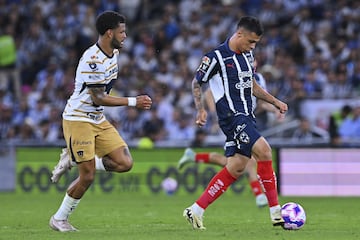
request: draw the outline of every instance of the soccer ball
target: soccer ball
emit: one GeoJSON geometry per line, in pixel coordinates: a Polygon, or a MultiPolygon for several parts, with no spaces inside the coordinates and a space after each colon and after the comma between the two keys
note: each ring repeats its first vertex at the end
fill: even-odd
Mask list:
{"type": "Polygon", "coordinates": [[[162,181],[161,186],[163,190],[166,194],[171,195],[176,192],[178,185],[178,183],[176,179],[169,177],[166,178],[162,181]]]}
{"type": "Polygon", "coordinates": [[[291,230],[296,230],[301,229],[304,225],[306,221],[306,214],[303,208],[300,204],[292,202],[288,202],[283,205],[281,209],[281,214],[285,222],[284,227],[284,229],[291,230]]]}

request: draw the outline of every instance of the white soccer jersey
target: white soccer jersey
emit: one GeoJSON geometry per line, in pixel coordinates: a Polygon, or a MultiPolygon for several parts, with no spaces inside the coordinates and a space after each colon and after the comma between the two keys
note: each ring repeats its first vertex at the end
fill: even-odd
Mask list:
{"type": "Polygon", "coordinates": [[[118,69],[117,58],[118,60],[119,50],[114,50],[113,56],[107,56],[100,48],[97,44],[95,44],[86,50],[80,60],[76,71],[75,82],[75,88],[73,93],[69,99],[63,113],[63,117],[65,120],[76,121],[84,121],[94,123],[100,123],[105,120],[104,111],[104,107],[95,105],[92,101],[88,89],[91,87],[105,87],[105,93],[109,93],[115,80],[117,79],[118,69]]]}

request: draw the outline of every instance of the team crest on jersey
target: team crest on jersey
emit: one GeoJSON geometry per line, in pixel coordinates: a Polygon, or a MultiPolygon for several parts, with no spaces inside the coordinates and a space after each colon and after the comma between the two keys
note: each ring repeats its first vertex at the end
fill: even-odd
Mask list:
{"type": "Polygon", "coordinates": [[[238,149],[241,149],[242,144],[248,144],[250,142],[250,138],[247,133],[243,132],[241,132],[239,136],[238,137],[237,139],[236,137],[236,144],[238,149]]]}
{"type": "Polygon", "coordinates": [[[210,65],[211,60],[210,59],[209,57],[205,56],[202,59],[202,60],[198,70],[200,70],[204,72],[206,72],[210,65]]]}
{"type": "Polygon", "coordinates": [[[250,141],[250,139],[247,133],[243,132],[241,134],[240,132],[239,140],[243,143],[248,144],[250,141]]]}
{"type": "Polygon", "coordinates": [[[94,68],[95,70],[97,66],[96,63],[92,62],[90,64],[89,62],[89,67],[94,70],[94,68]]]}
{"type": "Polygon", "coordinates": [[[250,138],[246,132],[243,130],[245,129],[247,125],[245,124],[241,124],[243,125],[238,125],[235,130],[234,135],[234,140],[235,138],[239,149],[241,144],[244,143],[246,144],[250,142],[250,138]]]}
{"type": "Polygon", "coordinates": [[[84,153],[83,151],[78,151],[77,154],[79,157],[83,157],[84,153]]]}

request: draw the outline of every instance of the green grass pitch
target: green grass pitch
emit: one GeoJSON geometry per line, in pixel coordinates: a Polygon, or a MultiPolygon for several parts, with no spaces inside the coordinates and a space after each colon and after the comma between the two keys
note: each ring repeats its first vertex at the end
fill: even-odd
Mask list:
{"type": "Polygon", "coordinates": [[[29,240],[68,239],[84,240],[99,239],[128,239],[135,240],[148,239],[165,240],[202,239],[210,240],[229,239],[278,239],[302,239],[327,239],[360,239],[360,234],[358,228],[360,218],[358,214],[359,204],[359,198],[303,197],[280,197],[281,202],[294,201],[301,203],[307,214],[307,221],[303,229],[295,231],[287,231],[271,225],[267,208],[261,209],[256,208],[253,196],[248,192],[241,195],[225,194],[207,209],[204,219],[205,231],[194,231],[182,216],[183,209],[189,205],[197,198],[198,194],[176,194],[172,196],[168,196],[163,193],[155,194],[134,193],[130,192],[97,193],[87,193],[70,219],[71,223],[81,231],[70,233],[62,233],[51,230],[48,225],[49,218],[57,209],[63,197],[63,193],[17,193],[0,193],[0,239],[8,240],[25,239],[29,240]]]}

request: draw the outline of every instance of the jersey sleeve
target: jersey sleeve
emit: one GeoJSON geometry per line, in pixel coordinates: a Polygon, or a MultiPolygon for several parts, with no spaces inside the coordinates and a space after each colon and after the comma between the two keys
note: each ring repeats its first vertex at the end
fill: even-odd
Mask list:
{"type": "Polygon", "coordinates": [[[206,54],[202,59],[200,65],[197,70],[196,73],[195,77],[198,82],[200,85],[209,81],[218,71],[218,62],[215,56],[211,54],[206,54]]]}
{"type": "Polygon", "coordinates": [[[93,56],[83,56],[83,58],[79,65],[79,73],[83,76],[83,80],[86,85],[93,85],[104,84],[105,78],[105,71],[104,66],[101,61],[100,61],[96,55],[91,55],[93,56]]]}

